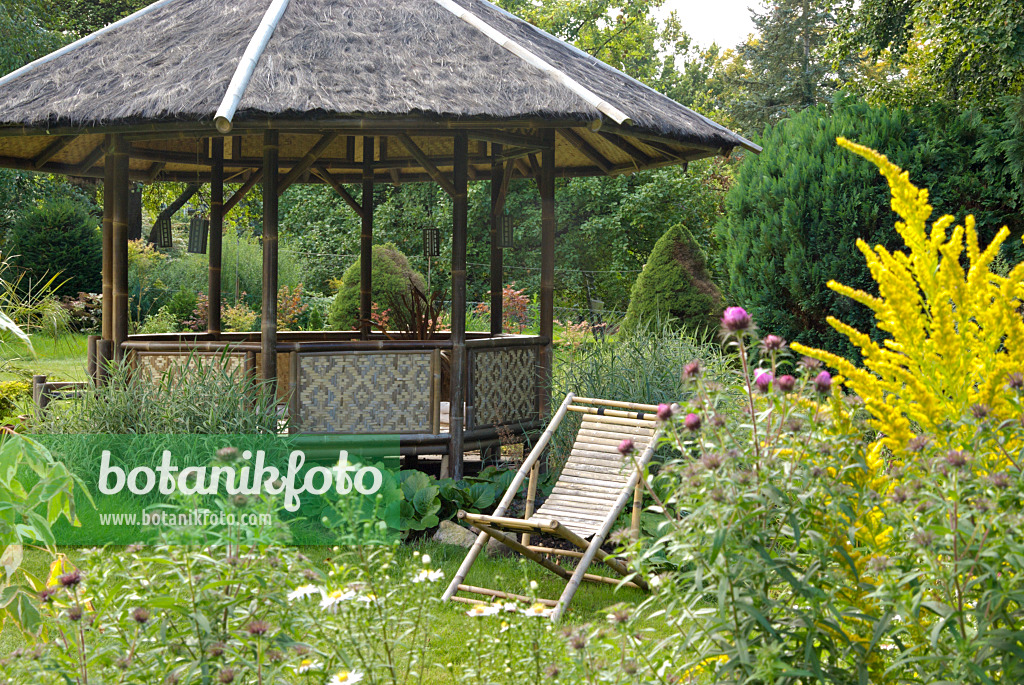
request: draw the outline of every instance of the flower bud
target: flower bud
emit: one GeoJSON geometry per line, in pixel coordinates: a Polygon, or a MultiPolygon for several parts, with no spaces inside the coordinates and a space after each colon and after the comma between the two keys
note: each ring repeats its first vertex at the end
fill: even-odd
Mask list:
{"type": "Polygon", "coordinates": [[[797,380],[791,375],[783,375],[776,379],[776,386],[782,393],[789,393],[793,391],[797,380]]]}
{"type": "Polygon", "coordinates": [[[618,450],[623,456],[627,456],[635,452],[635,445],[632,439],[626,438],[619,443],[618,450]]]}
{"type": "Polygon", "coordinates": [[[769,334],[763,338],[761,343],[764,350],[768,352],[779,351],[786,345],[784,339],[777,335],[773,334],[769,334]]]}
{"type": "Polygon", "coordinates": [[[831,375],[826,371],[821,371],[815,379],[814,384],[815,391],[823,395],[827,394],[831,391],[832,381],[831,375]]]}
{"type": "Polygon", "coordinates": [[[701,365],[699,360],[694,360],[687,364],[686,364],[683,370],[683,379],[690,380],[697,378],[701,372],[701,365]]]}
{"type": "Polygon", "coordinates": [[[702,422],[700,416],[694,413],[688,413],[684,420],[684,425],[687,430],[693,432],[700,430],[702,422]]]}
{"type": "Polygon", "coordinates": [[[741,307],[730,307],[725,310],[721,319],[721,325],[727,331],[735,333],[748,330],[752,324],[749,314],[741,307]]]}
{"type": "Polygon", "coordinates": [[[773,374],[769,372],[765,371],[756,376],[754,383],[758,390],[762,393],[769,393],[773,379],[773,374]]]}

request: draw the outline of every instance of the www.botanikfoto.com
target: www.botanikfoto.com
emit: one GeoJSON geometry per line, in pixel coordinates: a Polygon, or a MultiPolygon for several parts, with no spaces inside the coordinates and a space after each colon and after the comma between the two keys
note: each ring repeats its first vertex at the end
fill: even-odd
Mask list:
{"type": "Polygon", "coordinates": [[[197,509],[189,512],[149,511],[126,513],[108,513],[99,515],[101,526],[132,526],[175,527],[238,526],[273,526],[273,516],[269,514],[216,512],[203,509],[197,509]]]}

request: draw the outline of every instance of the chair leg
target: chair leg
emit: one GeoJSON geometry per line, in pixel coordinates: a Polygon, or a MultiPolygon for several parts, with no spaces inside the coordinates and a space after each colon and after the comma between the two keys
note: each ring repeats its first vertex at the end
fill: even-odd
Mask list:
{"type": "Polygon", "coordinates": [[[579,562],[573,574],[561,596],[551,618],[557,622],[561,618],[583,580],[587,570],[599,551],[604,541],[604,535],[599,533],[594,536],[584,555],[579,562]]]}
{"type": "Polygon", "coordinates": [[[473,546],[468,553],[453,580],[442,597],[442,601],[449,601],[458,591],[459,586],[465,579],[476,558],[482,550],[487,541],[488,535],[482,532],[478,536],[473,546]]]}

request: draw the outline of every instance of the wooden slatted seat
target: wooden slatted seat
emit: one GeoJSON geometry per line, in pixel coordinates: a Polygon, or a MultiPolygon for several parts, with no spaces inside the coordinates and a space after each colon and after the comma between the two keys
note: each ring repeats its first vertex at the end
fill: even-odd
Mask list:
{"type": "MultiPolygon", "coordinates": [[[[460,590],[493,597],[525,598],[496,590],[464,585],[465,578],[488,537],[495,539],[566,579],[568,583],[558,602],[543,600],[555,608],[551,618],[556,620],[561,616],[582,580],[618,583],[617,579],[586,573],[595,557],[623,576],[632,575],[625,565],[600,549],[616,520],[632,496],[633,502],[632,532],[637,536],[642,498],[640,474],[651,458],[664,427],[656,416],[657,406],[577,397],[570,392],[519,470],[492,516],[460,512],[458,517],[482,531],[444,595],[445,600],[472,602],[481,601],[457,596],[460,590]],[[538,509],[534,510],[540,457],[567,411],[583,413],[582,421],[568,459],[551,493],[538,509]],[[528,474],[529,480],[526,511],[523,520],[503,516],[528,474]],[[578,550],[562,550],[532,545],[530,536],[537,533],[553,535],[573,544],[578,550]],[[558,554],[581,559],[573,574],[547,558],[543,554],[558,554]],[[619,450],[619,444],[627,438],[632,440],[637,451],[626,457],[619,450]]],[[[628,585],[648,589],[642,579],[634,577],[628,585]]]]}

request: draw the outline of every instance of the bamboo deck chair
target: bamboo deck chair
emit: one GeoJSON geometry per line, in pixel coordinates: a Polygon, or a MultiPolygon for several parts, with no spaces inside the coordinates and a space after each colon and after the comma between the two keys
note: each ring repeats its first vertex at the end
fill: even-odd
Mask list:
{"type": "MultiPolygon", "coordinates": [[[[569,581],[559,600],[537,600],[554,609],[551,619],[558,621],[583,580],[619,584],[619,579],[586,573],[595,557],[623,577],[631,573],[624,563],[600,549],[629,499],[633,500],[632,533],[638,536],[642,497],[641,469],[649,463],[664,427],[656,416],[657,406],[577,397],[570,392],[522,465],[493,515],[479,515],[459,511],[459,518],[481,531],[442,599],[477,604],[483,600],[456,596],[459,591],[493,597],[531,601],[525,596],[462,584],[489,536],[569,581]],[[582,422],[570,455],[549,497],[534,512],[540,457],[567,411],[583,413],[582,422]],[[503,516],[528,474],[529,478],[525,515],[522,520],[503,516]],[[571,543],[577,550],[563,550],[531,545],[530,536],[539,533],[553,535],[571,543]],[[572,572],[546,558],[545,554],[579,558],[576,570],[572,572]],[[638,453],[633,458],[621,456],[617,447],[626,437],[633,440],[638,453]],[[523,534],[521,543],[514,535],[523,534]]],[[[643,579],[636,577],[626,585],[649,590],[643,579]]]]}

